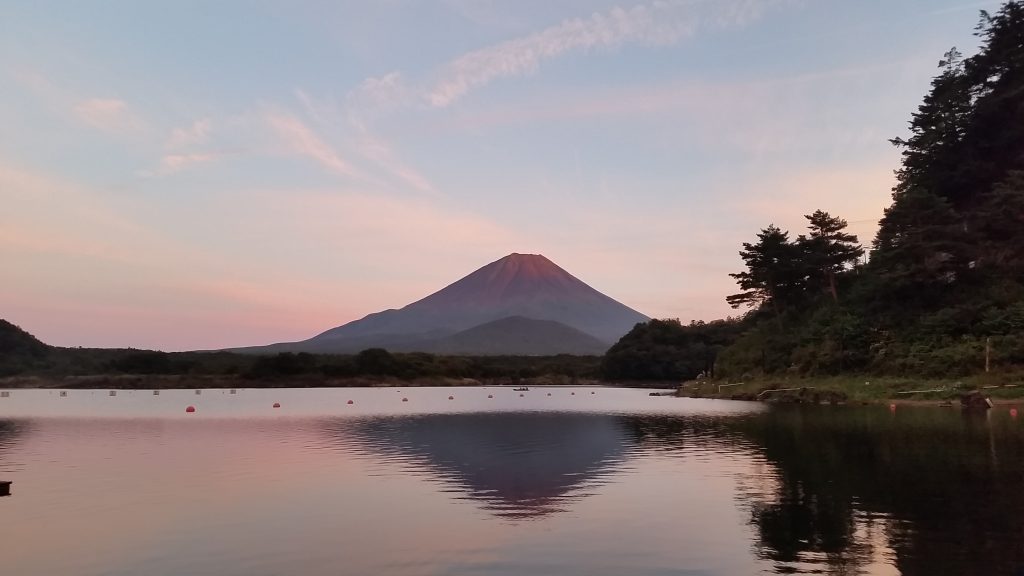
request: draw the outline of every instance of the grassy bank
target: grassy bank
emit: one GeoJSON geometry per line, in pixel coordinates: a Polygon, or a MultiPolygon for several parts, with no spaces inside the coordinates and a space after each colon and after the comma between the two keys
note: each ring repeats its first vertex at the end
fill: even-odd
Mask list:
{"type": "Polygon", "coordinates": [[[774,397],[790,399],[802,393],[805,397],[817,396],[821,401],[840,400],[851,402],[902,402],[913,403],[955,400],[963,393],[978,390],[995,401],[1024,399],[1024,371],[983,374],[961,378],[929,379],[903,377],[843,376],[816,378],[793,378],[765,377],[742,382],[732,382],[725,380],[690,381],[683,384],[680,389],[680,396],[728,399],[760,400],[770,400],[774,397]],[[792,388],[797,390],[773,392],[765,391],[792,388]]]}

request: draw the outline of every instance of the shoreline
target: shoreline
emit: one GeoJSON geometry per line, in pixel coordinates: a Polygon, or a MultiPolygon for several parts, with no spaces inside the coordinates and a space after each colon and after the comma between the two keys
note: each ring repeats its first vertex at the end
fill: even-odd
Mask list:
{"type": "Polygon", "coordinates": [[[663,381],[611,381],[592,378],[573,378],[561,376],[479,378],[423,377],[408,379],[393,377],[352,377],[336,378],[306,375],[289,378],[257,379],[234,375],[152,375],[106,374],[79,376],[13,376],[0,378],[0,390],[34,389],[55,390],[132,390],[324,388],[475,387],[557,386],[614,387],[654,390],[676,390],[674,396],[704,399],[751,401],[772,404],[894,405],[903,406],[960,407],[959,396],[975,390],[991,400],[993,405],[1008,406],[1024,404],[1024,387],[1014,383],[1004,386],[983,385],[975,379],[952,381],[934,381],[903,378],[879,378],[872,382],[853,377],[798,380],[755,380],[739,383],[714,380],[679,382],[663,381]],[[758,398],[764,391],[778,390],[778,395],[758,398]]]}
{"type": "Polygon", "coordinates": [[[683,383],[679,388],[678,395],[685,397],[747,400],[771,403],[868,404],[881,404],[941,406],[951,402],[958,407],[962,394],[977,393],[991,400],[993,404],[1004,405],[1024,402],[1024,375],[1016,372],[983,374],[955,379],[920,379],[903,377],[840,376],[813,379],[809,378],[760,378],[742,382],[730,382],[726,380],[696,380],[683,383]]]}
{"type": "Polygon", "coordinates": [[[560,386],[592,386],[666,390],[679,388],[677,382],[610,381],[588,378],[572,378],[560,376],[546,376],[526,378],[499,377],[476,379],[470,378],[422,377],[405,380],[395,377],[354,377],[338,378],[299,376],[291,378],[257,379],[233,376],[179,375],[90,375],[57,377],[37,376],[19,376],[0,378],[0,389],[97,390],[101,389],[120,390],[221,389],[325,388],[386,388],[409,387],[560,386]]]}

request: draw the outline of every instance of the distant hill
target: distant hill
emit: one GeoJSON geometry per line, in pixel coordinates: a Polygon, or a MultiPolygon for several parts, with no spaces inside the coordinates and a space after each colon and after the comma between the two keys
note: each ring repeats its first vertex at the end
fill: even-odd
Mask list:
{"type": "Polygon", "coordinates": [[[514,253],[489,264],[435,293],[402,308],[383,311],[326,331],[308,340],[267,346],[235,349],[240,352],[261,353],[293,351],[349,353],[372,347],[386,348],[393,351],[423,351],[456,349],[489,350],[491,354],[520,354],[515,350],[530,349],[532,354],[557,354],[566,349],[590,350],[600,354],[638,323],[647,322],[649,318],[594,289],[541,255],[514,253]],[[523,320],[544,321],[560,324],[561,328],[546,324],[532,324],[523,320]],[[480,331],[464,334],[467,330],[480,327],[480,331]],[[561,341],[554,334],[562,335],[567,340],[561,341]],[[495,322],[518,317],[515,321],[495,322]]]}
{"type": "Polygon", "coordinates": [[[5,320],[0,319],[0,376],[16,374],[34,365],[49,354],[50,347],[19,327],[5,320]]]}
{"type": "Polygon", "coordinates": [[[608,345],[594,337],[561,323],[548,320],[537,320],[516,316],[493,321],[419,346],[423,351],[441,354],[464,355],[549,355],[554,354],[601,355],[608,349],[608,345]]]}

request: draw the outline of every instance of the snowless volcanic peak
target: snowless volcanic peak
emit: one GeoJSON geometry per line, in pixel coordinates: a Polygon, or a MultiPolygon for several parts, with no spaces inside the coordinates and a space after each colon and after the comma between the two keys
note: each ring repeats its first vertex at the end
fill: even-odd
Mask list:
{"type": "Polygon", "coordinates": [[[591,299],[596,295],[603,296],[542,255],[513,253],[478,270],[440,291],[409,306],[414,307],[448,306],[457,304],[478,306],[497,305],[523,299],[536,300],[546,297],[571,299],[576,298],[591,299]]]}
{"type": "Polygon", "coordinates": [[[448,286],[401,309],[383,312],[329,331],[317,338],[377,334],[409,334],[433,332],[455,332],[511,316],[559,322],[611,344],[615,342],[638,322],[646,322],[647,317],[599,292],[541,255],[514,253],[489,264],[448,286]]]}
{"type": "Polygon", "coordinates": [[[500,328],[515,328],[518,332],[516,338],[492,338],[494,346],[476,346],[482,349],[500,348],[500,342],[521,340],[529,336],[531,341],[546,342],[559,340],[552,334],[577,334],[577,347],[551,347],[550,353],[563,353],[576,348],[595,349],[594,339],[608,345],[614,343],[637,323],[649,320],[646,316],[597,291],[542,255],[513,253],[483,267],[442,289],[402,308],[383,311],[326,331],[306,341],[273,345],[272,350],[333,352],[356,351],[370,347],[385,347],[393,350],[428,351],[451,342],[493,335],[500,328]],[[482,330],[458,336],[461,332],[513,317],[542,322],[529,324],[526,331],[522,323],[499,323],[482,330]],[[550,323],[558,323],[583,334],[559,328],[550,323]]]}

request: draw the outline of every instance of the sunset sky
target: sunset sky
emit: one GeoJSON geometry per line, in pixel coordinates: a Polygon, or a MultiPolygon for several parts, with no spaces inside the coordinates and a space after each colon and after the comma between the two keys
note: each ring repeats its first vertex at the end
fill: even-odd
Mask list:
{"type": "Polygon", "coordinates": [[[801,233],[805,214],[820,208],[845,218],[867,244],[888,199],[899,154],[886,140],[902,135],[944,52],[954,45],[971,55],[978,11],[1000,3],[963,0],[733,0],[628,2],[596,0],[450,0],[381,2],[27,2],[7,4],[0,21],[0,315],[54,345],[186,349],[216,348],[301,339],[381,309],[402,307],[511,252],[542,253],[590,285],[649,316],[707,320],[733,313],[723,298],[736,288],[727,274],[740,270],[739,246],[770,222],[801,233]]]}

